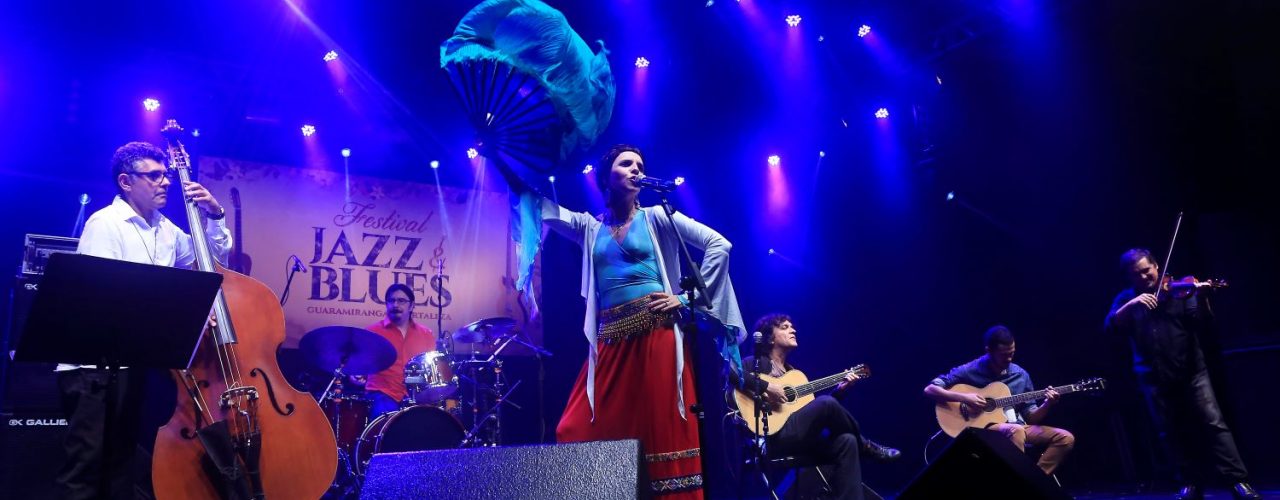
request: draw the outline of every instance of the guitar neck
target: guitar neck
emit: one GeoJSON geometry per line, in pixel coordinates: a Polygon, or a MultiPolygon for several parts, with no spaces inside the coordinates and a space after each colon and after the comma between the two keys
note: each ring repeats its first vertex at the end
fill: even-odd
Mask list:
{"type": "Polygon", "coordinates": [[[796,397],[800,397],[827,389],[838,385],[844,378],[847,372],[841,372],[803,384],[793,387],[796,392],[796,397]]]}
{"type": "Polygon", "coordinates": [[[1067,394],[1077,392],[1077,386],[1073,384],[1024,393],[990,401],[990,406],[998,408],[1009,407],[1035,401],[1044,398],[1045,393],[1051,389],[1061,394],[1067,394]]]}

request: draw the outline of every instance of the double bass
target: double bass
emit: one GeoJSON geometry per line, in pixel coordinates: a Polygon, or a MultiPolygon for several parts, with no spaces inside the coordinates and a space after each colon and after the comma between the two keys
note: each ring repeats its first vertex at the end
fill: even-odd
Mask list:
{"type": "MultiPolygon", "coordinates": [[[[274,293],[263,283],[225,268],[213,260],[206,239],[199,209],[191,199],[185,205],[198,270],[223,274],[223,283],[212,310],[215,323],[204,331],[188,369],[173,371],[178,393],[176,408],[170,420],[157,433],[152,467],[153,485],[158,499],[228,499],[237,498],[316,499],[325,493],[337,471],[337,442],[321,408],[311,396],[292,388],[281,373],[275,352],[284,339],[284,315],[274,293]]],[[[182,129],[170,119],[163,130],[172,167],[183,183],[190,181],[190,159],[181,141],[182,129]]]]}

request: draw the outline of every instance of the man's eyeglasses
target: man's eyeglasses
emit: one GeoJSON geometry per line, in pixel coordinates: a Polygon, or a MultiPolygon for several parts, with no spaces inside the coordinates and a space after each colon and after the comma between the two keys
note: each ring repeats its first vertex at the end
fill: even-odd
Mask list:
{"type": "Polygon", "coordinates": [[[176,176],[174,171],[169,169],[165,169],[161,170],[158,170],[146,172],[139,172],[135,171],[127,172],[131,175],[136,175],[145,178],[154,183],[160,183],[162,178],[166,178],[171,181],[175,180],[176,176]]]}
{"type": "Polygon", "coordinates": [[[390,299],[388,302],[395,305],[408,305],[411,301],[405,298],[396,298],[394,299],[390,299]]]}

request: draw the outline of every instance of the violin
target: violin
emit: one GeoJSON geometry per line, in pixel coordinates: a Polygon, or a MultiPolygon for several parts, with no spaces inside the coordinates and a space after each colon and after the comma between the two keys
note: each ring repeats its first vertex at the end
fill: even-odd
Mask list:
{"type": "Polygon", "coordinates": [[[1186,276],[1180,279],[1175,279],[1171,276],[1165,275],[1160,283],[1159,290],[1167,293],[1166,297],[1178,299],[1185,299],[1203,290],[1215,290],[1229,287],[1228,281],[1220,279],[1210,279],[1203,281],[1198,280],[1193,276],[1186,276]]]}

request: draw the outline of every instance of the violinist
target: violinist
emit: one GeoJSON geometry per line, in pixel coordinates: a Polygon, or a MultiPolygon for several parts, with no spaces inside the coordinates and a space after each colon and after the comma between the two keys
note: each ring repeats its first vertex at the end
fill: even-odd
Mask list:
{"type": "Polygon", "coordinates": [[[1233,498],[1242,499],[1262,498],[1247,482],[1247,473],[1232,434],[1225,422],[1213,391],[1197,335],[1205,330],[1210,319],[1207,297],[1198,293],[1193,279],[1176,284],[1161,278],[1160,268],[1147,249],[1130,249],[1121,256],[1121,267],[1132,286],[1117,295],[1105,322],[1106,332],[1129,337],[1133,351],[1134,369],[1146,400],[1148,409],[1166,452],[1177,468],[1178,478],[1184,486],[1175,497],[1181,499],[1202,499],[1207,481],[1214,478],[1203,471],[1206,466],[1211,467],[1216,476],[1232,484],[1233,498]],[[1200,467],[1194,467],[1190,460],[1204,458],[1200,467]]]}

